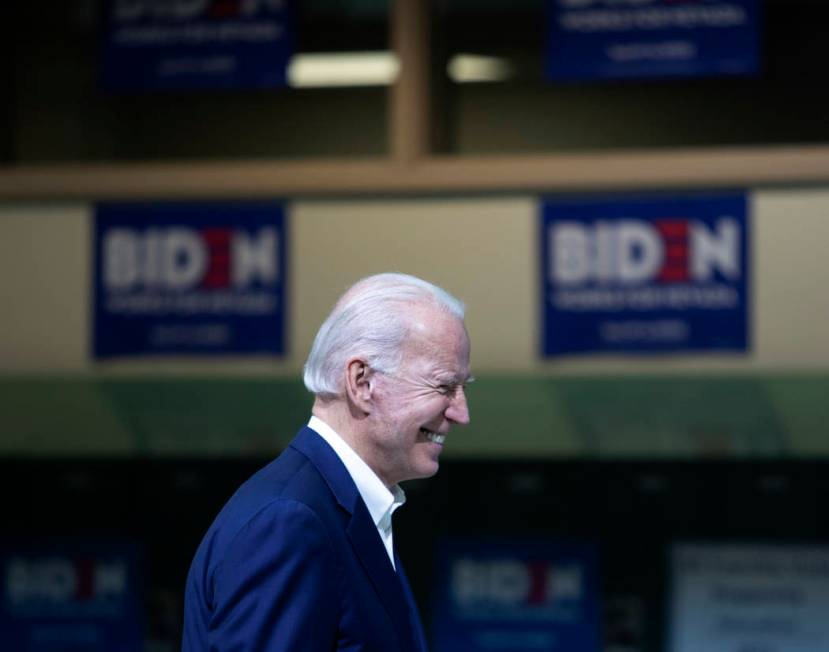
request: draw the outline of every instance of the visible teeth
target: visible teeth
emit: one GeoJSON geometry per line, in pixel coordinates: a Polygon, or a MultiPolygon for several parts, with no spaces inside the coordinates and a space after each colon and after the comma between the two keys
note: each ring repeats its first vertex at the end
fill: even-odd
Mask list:
{"type": "Polygon", "coordinates": [[[425,429],[421,429],[422,432],[424,432],[428,440],[435,443],[442,445],[444,443],[446,436],[445,434],[439,434],[425,429]]]}

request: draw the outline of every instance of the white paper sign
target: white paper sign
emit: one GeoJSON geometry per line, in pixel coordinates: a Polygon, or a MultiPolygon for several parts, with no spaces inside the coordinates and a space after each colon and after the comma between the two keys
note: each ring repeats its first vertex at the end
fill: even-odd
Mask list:
{"type": "Polygon", "coordinates": [[[768,545],[675,545],[672,551],[672,591],[669,645],[670,652],[815,652],[829,649],[829,547],[768,545]]]}

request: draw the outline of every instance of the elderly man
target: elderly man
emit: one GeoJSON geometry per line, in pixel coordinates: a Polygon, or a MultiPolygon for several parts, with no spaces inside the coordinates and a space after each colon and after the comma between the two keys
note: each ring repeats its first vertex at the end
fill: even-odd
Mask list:
{"type": "Polygon", "coordinates": [[[469,380],[469,340],[463,323],[464,305],[443,290],[421,279],[401,274],[381,274],[361,280],[341,297],[317,334],[305,368],[304,383],[315,396],[311,420],[278,458],[243,484],[214,521],[196,553],[187,581],[183,646],[184,652],[360,650],[366,652],[425,652],[426,645],[411,591],[393,544],[391,515],[406,500],[398,482],[435,475],[444,441],[452,425],[470,421],[463,385],[469,380]]]}

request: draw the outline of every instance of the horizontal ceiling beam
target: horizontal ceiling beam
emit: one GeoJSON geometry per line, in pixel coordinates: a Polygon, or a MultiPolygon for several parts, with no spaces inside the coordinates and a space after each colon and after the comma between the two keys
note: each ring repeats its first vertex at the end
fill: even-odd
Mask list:
{"type": "Polygon", "coordinates": [[[745,187],[771,185],[829,184],[829,146],[767,147],[694,149],[661,151],[622,151],[551,155],[457,157],[430,157],[407,162],[381,158],[372,159],[170,162],[17,166],[0,169],[0,200],[111,199],[249,198],[256,197],[395,194],[423,193],[558,192],[648,189],[745,187]]]}

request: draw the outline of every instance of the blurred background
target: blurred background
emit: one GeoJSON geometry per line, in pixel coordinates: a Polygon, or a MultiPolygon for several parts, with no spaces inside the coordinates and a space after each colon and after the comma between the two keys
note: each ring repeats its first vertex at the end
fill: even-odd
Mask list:
{"type": "Polygon", "coordinates": [[[406,485],[409,500],[394,521],[396,536],[434,651],[701,652],[816,652],[829,649],[829,427],[829,261],[829,124],[823,2],[812,0],[68,0],[17,6],[5,29],[11,52],[0,86],[0,297],[0,483],[4,511],[0,526],[0,640],[8,650],[178,650],[184,581],[195,548],[218,510],[243,480],[279,453],[308,418],[312,399],[301,384],[301,369],[316,330],[342,291],[365,274],[395,270],[423,276],[465,300],[472,347],[471,424],[448,438],[438,476],[406,485]]]}

